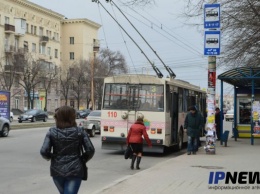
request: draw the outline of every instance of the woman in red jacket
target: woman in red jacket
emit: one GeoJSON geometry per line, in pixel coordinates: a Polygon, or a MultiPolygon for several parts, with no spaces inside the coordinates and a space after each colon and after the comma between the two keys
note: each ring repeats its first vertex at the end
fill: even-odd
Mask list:
{"type": "Polygon", "coordinates": [[[131,126],[127,137],[127,145],[130,145],[131,146],[133,151],[133,155],[131,163],[131,167],[132,171],[134,168],[134,164],[137,157],[137,160],[136,169],[140,169],[139,165],[140,165],[142,155],[143,151],[143,138],[141,137],[144,137],[149,147],[152,147],[152,145],[148,135],[146,131],[146,128],[143,122],[143,120],[142,118],[138,118],[136,122],[131,126]]]}

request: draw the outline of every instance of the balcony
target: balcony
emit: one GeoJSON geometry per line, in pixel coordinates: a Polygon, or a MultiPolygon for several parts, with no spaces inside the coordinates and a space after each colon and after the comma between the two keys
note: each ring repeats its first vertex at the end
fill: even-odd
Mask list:
{"type": "Polygon", "coordinates": [[[42,36],[40,40],[41,43],[45,43],[45,44],[49,41],[49,37],[47,36],[42,36]]]}
{"type": "Polygon", "coordinates": [[[13,33],[11,34],[15,33],[15,26],[9,24],[5,24],[5,33],[13,33]]]}
{"type": "Polygon", "coordinates": [[[26,54],[28,52],[28,48],[20,48],[16,49],[16,50],[15,54],[20,55],[18,54],[22,55],[26,54]]]}
{"type": "Polygon", "coordinates": [[[14,53],[15,51],[15,47],[12,45],[5,45],[5,52],[8,53],[14,53]]]}
{"type": "Polygon", "coordinates": [[[5,65],[4,67],[4,71],[7,72],[13,72],[14,71],[18,73],[23,73],[24,72],[24,68],[23,67],[19,65],[20,66],[9,65],[5,65]]]}

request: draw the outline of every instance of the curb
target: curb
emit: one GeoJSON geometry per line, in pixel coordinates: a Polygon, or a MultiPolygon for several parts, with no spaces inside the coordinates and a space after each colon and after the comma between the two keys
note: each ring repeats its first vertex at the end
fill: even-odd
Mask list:
{"type": "Polygon", "coordinates": [[[14,124],[10,123],[12,124],[10,126],[11,130],[20,129],[35,128],[44,127],[49,127],[54,126],[55,123],[53,122],[34,122],[36,123],[32,123],[20,124],[21,123],[14,124]]]}

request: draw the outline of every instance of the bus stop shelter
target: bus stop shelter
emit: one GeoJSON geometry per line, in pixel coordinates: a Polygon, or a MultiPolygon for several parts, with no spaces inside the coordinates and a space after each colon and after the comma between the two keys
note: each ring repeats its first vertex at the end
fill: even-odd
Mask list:
{"type": "MultiPolygon", "coordinates": [[[[246,94],[251,95],[251,108],[255,100],[255,96],[256,94],[260,94],[260,67],[238,67],[225,72],[219,75],[218,74],[218,78],[221,82],[220,95],[220,102],[221,106],[220,108],[223,112],[223,82],[227,83],[234,86],[234,118],[233,133],[235,140],[238,136],[238,132],[237,128],[238,122],[237,113],[238,109],[237,104],[237,98],[238,94],[246,94]]],[[[251,111],[250,121],[251,133],[251,145],[255,144],[254,143],[254,135],[253,137],[254,129],[254,125],[253,121],[252,110],[251,111]]],[[[223,120],[221,120],[221,134],[223,134],[223,120]]]]}

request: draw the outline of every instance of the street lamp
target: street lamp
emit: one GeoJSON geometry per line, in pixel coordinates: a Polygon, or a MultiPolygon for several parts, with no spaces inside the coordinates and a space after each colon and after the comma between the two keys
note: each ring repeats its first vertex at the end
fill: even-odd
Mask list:
{"type": "Polygon", "coordinates": [[[92,110],[95,110],[95,106],[94,91],[94,66],[96,54],[99,50],[100,47],[99,40],[95,39],[93,41],[93,57],[91,69],[91,96],[92,110]]]}

